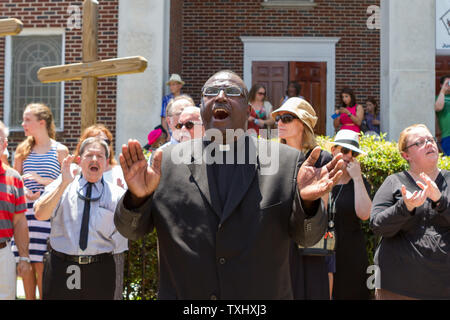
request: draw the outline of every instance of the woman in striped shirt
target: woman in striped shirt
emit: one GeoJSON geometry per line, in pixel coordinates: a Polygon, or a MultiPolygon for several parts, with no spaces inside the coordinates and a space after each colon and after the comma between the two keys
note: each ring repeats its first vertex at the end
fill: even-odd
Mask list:
{"type": "Polygon", "coordinates": [[[30,241],[29,249],[33,272],[22,276],[25,291],[26,299],[35,299],[36,285],[38,286],[40,298],[42,296],[43,255],[47,250],[46,244],[50,231],[50,221],[39,221],[34,217],[33,206],[34,201],[38,198],[44,190],[45,186],[49,184],[58,177],[63,159],[69,154],[67,147],[55,141],[55,126],[51,110],[43,104],[37,103],[32,103],[27,106],[24,111],[22,124],[26,138],[16,149],[14,164],[14,168],[21,174],[24,181],[28,209],[26,215],[28,222],[30,241]]]}

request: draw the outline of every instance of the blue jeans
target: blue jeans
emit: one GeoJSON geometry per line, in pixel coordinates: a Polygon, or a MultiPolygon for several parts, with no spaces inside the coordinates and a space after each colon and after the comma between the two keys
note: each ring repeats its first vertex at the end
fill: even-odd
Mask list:
{"type": "Polygon", "coordinates": [[[446,137],[441,139],[441,148],[443,149],[445,157],[446,156],[450,156],[450,136],[446,137]]]}

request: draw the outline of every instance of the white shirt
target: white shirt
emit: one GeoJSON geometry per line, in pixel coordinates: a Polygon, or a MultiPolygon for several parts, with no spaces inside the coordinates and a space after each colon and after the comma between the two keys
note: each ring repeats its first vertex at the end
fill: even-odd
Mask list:
{"type": "Polygon", "coordinates": [[[120,165],[116,165],[112,167],[112,169],[103,173],[103,178],[107,181],[111,182],[113,184],[117,185],[117,179],[120,179],[122,184],[124,185],[124,189],[126,190],[127,189],[127,185],[125,181],[125,179],[123,175],[123,172],[120,165]]]}
{"type": "MultiPolygon", "coordinates": [[[[58,204],[51,217],[51,223],[50,244],[54,250],[70,255],[94,255],[111,252],[115,253],[119,253],[127,250],[127,239],[120,235],[115,226],[114,221],[114,213],[118,202],[125,192],[125,190],[105,180],[103,183],[99,181],[93,184],[91,198],[95,198],[101,196],[99,200],[91,202],[89,223],[88,244],[86,250],[81,250],[79,246],[79,241],[84,205],[84,200],[78,196],[77,190],[85,197],[87,181],[82,176],[76,176],[74,180],[64,191],[58,204]]],[[[62,178],[60,176],[45,188],[44,195],[54,191],[61,182],[62,178]]],[[[42,195],[39,199],[43,199],[42,195]]]]}

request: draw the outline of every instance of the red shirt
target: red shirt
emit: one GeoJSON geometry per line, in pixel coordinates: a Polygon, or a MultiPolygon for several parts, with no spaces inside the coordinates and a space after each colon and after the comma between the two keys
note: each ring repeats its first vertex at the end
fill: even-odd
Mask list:
{"type": "MultiPolygon", "coordinates": [[[[265,109],[263,105],[260,110],[257,112],[252,106],[250,116],[258,120],[266,120],[267,117],[265,109]]],[[[258,125],[253,122],[255,121],[248,121],[248,126],[247,130],[250,129],[254,129],[256,132],[258,136],[259,134],[259,130],[262,128],[258,126],[258,125]]]]}
{"type": "Polygon", "coordinates": [[[26,212],[26,202],[24,192],[24,187],[23,182],[19,174],[14,170],[10,168],[4,169],[0,161],[0,242],[4,242],[10,240],[14,233],[14,229],[13,220],[14,214],[20,214],[26,212]]]}

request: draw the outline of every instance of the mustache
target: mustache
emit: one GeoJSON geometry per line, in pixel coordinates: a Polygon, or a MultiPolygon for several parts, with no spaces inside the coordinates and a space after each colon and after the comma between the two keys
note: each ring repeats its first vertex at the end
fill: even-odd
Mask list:
{"type": "Polygon", "coordinates": [[[231,111],[231,106],[229,104],[225,103],[214,103],[214,105],[212,107],[212,111],[214,111],[218,109],[223,109],[230,113],[231,111]]]}

